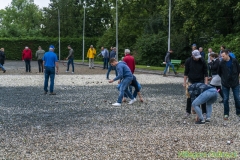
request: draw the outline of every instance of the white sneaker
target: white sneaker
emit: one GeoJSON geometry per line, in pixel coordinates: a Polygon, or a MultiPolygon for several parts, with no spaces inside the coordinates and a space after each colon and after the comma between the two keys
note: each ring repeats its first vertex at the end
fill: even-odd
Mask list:
{"type": "Polygon", "coordinates": [[[74,72],[71,73],[74,74],[74,72]]]}
{"type": "Polygon", "coordinates": [[[114,106],[121,106],[121,103],[113,103],[115,104],[111,104],[114,106]]]}
{"type": "Polygon", "coordinates": [[[66,72],[68,72],[67,70],[66,72]]]}
{"type": "Polygon", "coordinates": [[[131,100],[128,104],[132,104],[137,101],[136,98],[135,98],[131,100]]]}

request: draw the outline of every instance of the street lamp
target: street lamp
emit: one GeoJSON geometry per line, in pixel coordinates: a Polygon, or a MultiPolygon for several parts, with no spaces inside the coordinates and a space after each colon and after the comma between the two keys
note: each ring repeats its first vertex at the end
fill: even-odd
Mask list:
{"type": "Polygon", "coordinates": [[[168,38],[168,52],[170,49],[170,38],[171,24],[171,0],[169,0],[169,25],[168,38]]]}
{"type": "Polygon", "coordinates": [[[82,56],[82,60],[84,64],[84,54],[85,44],[85,40],[84,42],[85,38],[84,40],[85,36],[85,16],[86,12],[85,14],[86,3],[85,0],[83,2],[84,14],[83,27],[83,45],[82,56]]]}
{"type": "Polygon", "coordinates": [[[118,1],[116,0],[116,58],[118,61],[118,1]]]}
{"type": "Polygon", "coordinates": [[[59,6],[58,9],[58,25],[59,39],[59,62],[60,60],[61,51],[60,40],[60,19],[59,6]]]}
{"type": "MultiPolygon", "coordinates": [[[[60,43],[60,17],[59,4],[58,5],[58,27],[59,41],[59,61],[60,59],[61,52],[60,43]]],[[[59,0],[58,0],[55,2],[59,3],[59,0]]],[[[50,0],[50,2],[52,2],[54,1],[50,0]]]]}

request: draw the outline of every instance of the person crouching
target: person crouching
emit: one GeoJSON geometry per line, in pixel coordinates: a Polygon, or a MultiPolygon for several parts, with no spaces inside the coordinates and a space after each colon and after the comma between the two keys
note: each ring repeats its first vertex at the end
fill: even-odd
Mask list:
{"type": "Polygon", "coordinates": [[[217,90],[215,87],[201,83],[194,83],[188,87],[188,92],[190,96],[192,104],[192,107],[194,107],[194,109],[198,116],[198,120],[194,123],[197,124],[202,124],[209,123],[211,118],[212,110],[212,104],[217,100],[218,94],[217,90]],[[206,120],[204,119],[200,105],[204,103],[206,103],[206,109],[207,111],[206,120]]]}
{"type": "Polygon", "coordinates": [[[136,100],[130,92],[129,93],[128,87],[132,81],[133,79],[133,73],[132,75],[131,71],[125,62],[119,62],[115,59],[114,58],[110,59],[110,63],[112,66],[116,66],[117,72],[118,74],[119,75],[112,80],[109,80],[109,83],[113,83],[113,82],[118,80],[122,80],[122,84],[120,88],[120,93],[118,98],[117,103],[111,104],[114,106],[121,106],[122,100],[125,92],[127,95],[131,100],[128,104],[132,104],[137,101],[136,100]]]}

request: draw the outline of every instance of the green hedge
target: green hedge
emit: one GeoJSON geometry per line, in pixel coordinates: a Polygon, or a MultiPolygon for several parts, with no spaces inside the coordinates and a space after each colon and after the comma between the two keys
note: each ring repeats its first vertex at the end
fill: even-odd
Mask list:
{"type": "MultiPolygon", "coordinates": [[[[26,46],[27,46],[32,50],[33,56],[33,60],[36,60],[35,54],[38,49],[38,46],[42,46],[42,48],[47,52],[50,45],[54,45],[55,47],[55,54],[56,52],[58,56],[59,54],[59,49],[58,38],[0,38],[0,48],[5,48],[6,58],[8,60],[21,60],[22,56],[22,52],[25,47],[26,46]]],[[[74,53],[75,59],[82,59],[82,38],[61,38],[60,47],[61,45],[60,55],[60,59],[62,60],[66,58],[68,54],[68,51],[67,46],[70,44],[74,50],[74,53]]],[[[90,45],[92,45],[96,46],[98,39],[99,38],[85,38],[85,49],[84,55],[85,53],[85,58],[86,60],[86,55],[90,45]]],[[[98,48],[97,53],[100,52],[100,48],[99,50],[98,48]]]]}

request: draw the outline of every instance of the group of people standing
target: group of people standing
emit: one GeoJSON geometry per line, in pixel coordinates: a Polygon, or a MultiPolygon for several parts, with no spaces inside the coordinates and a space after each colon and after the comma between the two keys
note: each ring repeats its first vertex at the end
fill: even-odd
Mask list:
{"type": "MultiPolygon", "coordinates": [[[[25,63],[25,66],[26,72],[31,72],[31,68],[32,52],[31,50],[27,45],[22,52],[22,61],[26,62],[25,63]]],[[[38,63],[38,65],[39,73],[43,73],[44,69],[43,61],[43,57],[45,53],[45,49],[44,51],[41,46],[39,46],[37,51],[36,52],[35,56],[36,56],[38,63]]],[[[68,45],[67,48],[69,49],[69,53],[67,58],[65,59],[68,60],[67,67],[67,68],[66,72],[70,71],[69,70],[70,63],[72,66],[72,73],[74,73],[74,51],[70,45],[68,45]]]]}
{"type": "Polygon", "coordinates": [[[219,54],[212,52],[211,48],[208,50],[210,51],[208,55],[209,57],[207,64],[203,56],[206,54],[201,54],[203,51],[201,46],[199,51],[194,43],[192,47],[192,56],[187,59],[185,63],[184,80],[183,86],[186,87],[187,98],[186,113],[185,118],[189,117],[191,113],[191,107],[192,109],[192,113],[197,113],[197,119],[196,124],[203,124],[210,121],[212,110],[212,105],[217,99],[218,92],[223,99],[219,102],[224,104],[224,120],[228,120],[229,116],[229,93],[231,87],[233,94],[235,102],[236,113],[240,121],[240,108],[239,85],[239,79],[240,67],[238,62],[236,58],[230,55],[232,53],[228,50],[227,50],[221,46],[221,50],[219,54]]]}

